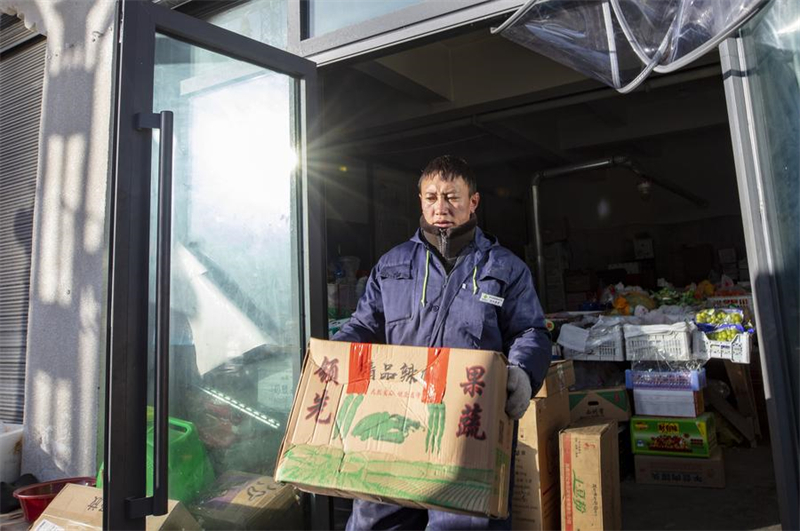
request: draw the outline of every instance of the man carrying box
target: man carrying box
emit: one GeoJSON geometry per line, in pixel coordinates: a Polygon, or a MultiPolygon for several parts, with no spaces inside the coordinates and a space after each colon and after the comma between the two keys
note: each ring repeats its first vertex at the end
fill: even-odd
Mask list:
{"type": "MultiPolygon", "coordinates": [[[[386,253],[372,270],[365,291],[352,318],[332,339],[338,341],[433,347],[467,348],[503,352],[509,360],[506,412],[514,421],[521,418],[546,375],[551,355],[551,343],[546,333],[543,312],[534,288],[530,272],[525,263],[478,228],[475,213],[479,201],[474,174],[463,159],[443,155],[431,161],[422,173],[419,184],[422,213],[419,230],[411,239],[386,253]]],[[[510,529],[510,521],[458,515],[434,510],[426,511],[355,499],[347,530],[393,529],[510,529]]]]}

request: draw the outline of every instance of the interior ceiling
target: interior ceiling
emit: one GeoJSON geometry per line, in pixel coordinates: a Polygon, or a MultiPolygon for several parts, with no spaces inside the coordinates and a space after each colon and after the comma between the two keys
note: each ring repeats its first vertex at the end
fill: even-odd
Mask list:
{"type": "Polygon", "coordinates": [[[622,96],[520,46],[490,34],[486,27],[475,31],[377,59],[324,72],[324,127],[327,145],[336,153],[378,161],[397,168],[418,171],[433,157],[446,153],[463,156],[476,167],[508,163],[541,169],[615,155],[626,155],[634,159],[650,159],[655,166],[660,157],[675,156],[663,147],[683,137],[696,139],[698,132],[714,131],[727,136],[727,113],[717,57],[713,54],[685,71],[655,79],[632,94],[622,96]]]}

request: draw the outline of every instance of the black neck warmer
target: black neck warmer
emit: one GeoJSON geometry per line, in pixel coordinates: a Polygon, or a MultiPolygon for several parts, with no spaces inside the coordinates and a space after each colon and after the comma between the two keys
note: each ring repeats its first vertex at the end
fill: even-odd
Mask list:
{"type": "Polygon", "coordinates": [[[433,247],[438,257],[440,258],[448,273],[452,270],[461,251],[474,239],[475,229],[477,225],[477,219],[475,214],[473,213],[468,221],[461,225],[447,229],[443,229],[430,224],[421,215],[420,222],[420,226],[426,239],[433,247]]]}

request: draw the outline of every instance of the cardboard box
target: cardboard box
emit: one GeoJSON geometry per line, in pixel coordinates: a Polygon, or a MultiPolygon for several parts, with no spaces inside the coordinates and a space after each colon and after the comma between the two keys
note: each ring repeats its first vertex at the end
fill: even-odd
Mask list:
{"type": "Polygon", "coordinates": [[[507,359],[500,353],[474,350],[357,344],[311,339],[277,464],[275,478],[309,492],[469,514],[503,518],[507,516],[513,424],[504,412],[506,399],[507,359]]]}
{"type": "Polygon", "coordinates": [[[631,410],[625,385],[606,388],[571,391],[569,395],[571,416],[573,422],[583,419],[599,419],[614,420],[621,422],[629,420],[631,416],[631,410]]]}
{"type": "Polygon", "coordinates": [[[220,476],[201,496],[190,505],[191,510],[203,529],[218,529],[222,530],[235,529],[255,530],[278,529],[299,529],[303,527],[301,510],[294,486],[278,484],[270,476],[260,476],[243,472],[229,471],[220,476]]]}
{"type": "Polygon", "coordinates": [[[564,284],[562,269],[552,263],[546,261],[544,266],[546,273],[546,285],[548,292],[552,289],[563,292],[564,284]]]}
{"type": "Polygon", "coordinates": [[[726,248],[724,249],[719,249],[718,253],[719,257],[720,264],[737,264],[737,254],[735,248],[726,248]]]}
{"type": "Polygon", "coordinates": [[[575,377],[574,368],[572,360],[561,360],[551,362],[548,372],[542,385],[534,397],[539,398],[543,398],[551,395],[560,394],[568,389],[568,387],[575,384],[575,377]]]}
{"type": "Polygon", "coordinates": [[[703,391],[680,390],[646,389],[633,388],[635,411],[637,415],[677,417],[696,417],[704,412],[703,391]]]}
{"type": "MultiPolygon", "coordinates": [[[[71,531],[88,530],[103,530],[103,489],[74,484],[67,484],[45,509],[32,526],[33,530],[44,530],[67,529],[71,531]]],[[[152,516],[146,517],[145,527],[147,531],[188,530],[200,530],[201,528],[197,522],[180,502],[169,500],[167,514],[158,517],[152,516]]]]}
{"type": "Polygon", "coordinates": [[[590,292],[595,290],[597,286],[597,279],[594,273],[586,271],[567,270],[564,274],[564,282],[567,293],[575,293],[590,292]]]}
{"type": "Polygon", "coordinates": [[[686,487],[725,488],[725,472],[721,449],[716,448],[709,459],[701,459],[678,457],[670,457],[639,455],[634,456],[636,473],[636,482],[643,484],[672,485],[686,487]]]}
{"type": "Polygon", "coordinates": [[[546,293],[546,301],[545,303],[548,311],[552,312],[565,310],[567,305],[565,293],[562,288],[555,288],[548,286],[546,293]]]}
{"type": "Polygon", "coordinates": [[[652,238],[644,238],[642,239],[634,239],[633,245],[634,247],[634,256],[636,260],[650,259],[654,258],[654,246],[652,238]]]}
{"type": "Polygon", "coordinates": [[[641,273],[641,266],[640,262],[626,262],[622,263],[618,263],[610,264],[607,267],[608,270],[625,270],[627,274],[633,275],[637,275],[641,273]]]}
{"type": "Polygon", "coordinates": [[[621,505],[619,469],[618,427],[616,421],[607,422],[597,421],[583,421],[562,431],[560,435],[561,511],[561,529],[565,531],[586,530],[621,530],[621,505]]]}
{"type": "Polygon", "coordinates": [[[695,457],[710,457],[717,444],[715,423],[712,413],[705,413],[695,418],[659,417],[653,417],[633,416],[630,423],[632,448],[634,454],[695,457]]]}
{"type": "Polygon", "coordinates": [[[560,529],[559,506],[559,432],[570,424],[568,393],[562,392],[543,398],[534,398],[528,410],[519,422],[514,475],[514,485],[512,507],[512,529],[542,531],[560,529]]]}

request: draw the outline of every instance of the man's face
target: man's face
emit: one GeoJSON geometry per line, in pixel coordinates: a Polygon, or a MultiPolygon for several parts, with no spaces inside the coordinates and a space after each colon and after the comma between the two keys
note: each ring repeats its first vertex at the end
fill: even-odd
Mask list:
{"type": "Polygon", "coordinates": [[[444,229],[455,227],[463,224],[470,219],[471,214],[475,212],[479,202],[479,196],[477,192],[470,196],[468,186],[464,179],[456,178],[451,181],[444,181],[438,175],[427,179],[422,182],[420,193],[421,207],[424,218],[428,224],[444,229]]]}

